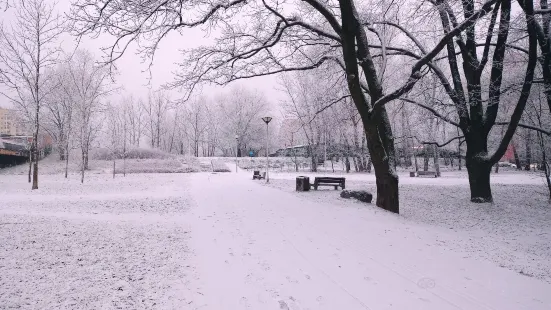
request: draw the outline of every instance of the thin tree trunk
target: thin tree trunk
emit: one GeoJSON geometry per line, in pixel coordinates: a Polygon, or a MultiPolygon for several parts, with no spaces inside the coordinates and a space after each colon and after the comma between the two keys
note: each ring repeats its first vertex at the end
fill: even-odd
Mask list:
{"type": "Polygon", "coordinates": [[[85,182],[84,181],[85,167],[84,163],[85,161],[84,151],[82,151],[81,160],[82,158],[81,173],[81,183],[85,182]]]}
{"type": "MultiPolygon", "coordinates": [[[[461,139],[459,139],[458,142],[458,146],[457,150],[458,154],[458,170],[461,171],[462,169],[462,165],[461,148],[461,139]]],[[[457,127],[457,133],[459,137],[460,132],[459,127],[457,127]]]]}
{"type": "Polygon", "coordinates": [[[31,144],[31,148],[29,150],[29,161],[28,178],[28,183],[31,183],[32,181],[32,166],[33,162],[32,157],[33,152],[32,150],[33,146],[31,144]]]}
{"type": "Polygon", "coordinates": [[[439,149],[437,145],[433,145],[434,157],[434,164],[437,177],[440,177],[441,175],[439,161],[440,157],[439,159],[439,149]]]}
{"type": "Polygon", "coordinates": [[[113,162],[113,179],[115,178],[116,170],[115,171],[116,167],[116,160],[114,157],[113,162]]]}
{"type": "Polygon", "coordinates": [[[423,171],[428,171],[429,167],[429,153],[426,146],[423,148],[424,152],[424,164],[423,171]]]}
{"type": "Polygon", "coordinates": [[[37,125],[37,129],[35,133],[35,140],[34,144],[35,144],[33,151],[34,152],[33,157],[33,172],[32,189],[38,189],[38,139],[38,123],[37,125]]]}
{"type": "Polygon", "coordinates": [[[357,158],[356,156],[352,156],[352,160],[355,168],[355,171],[358,172],[360,171],[358,161],[357,163],[357,158]]]}
{"type": "Polygon", "coordinates": [[[367,170],[368,173],[371,173],[372,169],[372,162],[371,155],[368,159],[367,170]]]}
{"type": "Polygon", "coordinates": [[[415,168],[415,172],[418,172],[419,170],[418,158],[416,152],[416,150],[414,150],[414,160],[415,168]]]}
{"type": "Polygon", "coordinates": [[[513,153],[517,170],[522,170],[522,168],[519,155],[518,154],[517,150],[514,143],[512,144],[513,152],[513,153]]]}
{"type": "Polygon", "coordinates": [[[345,167],[346,173],[349,173],[350,171],[350,161],[348,156],[345,156],[345,167]]]}
{"type": "Polygon", "coordinates": [[[67,140],[66,144],[65,153],[66,151],[65,160],[65,178],[68,178],[68,171],[69,155],[69,143],[67,140]]]}
{"type": "Polygon", "coordinates": [[[311,172],[317,172],[317,156],[313,153],[312,152],[311,159],[311,172]]]}
{"type": "Polygon", "coordinates": [[[549,199],[551,202],[551,174],[547,160],[546,152],[545,148],[545,144],[543,136],[541,132],[538,132],[537,134],[542,154],[543,167],[545,175],[546,181],[547,186],[549,194],[549,199]]]}
{"type": "Polygon", "coordinates": [[[531,163],[532,153],[531,149],[532,139],[531,131],[530,130],[526,130],[525,147],[526,147],[525,152],[526,162],[525,169],[526,171],[530,171],[531,169],[531,163]]]}

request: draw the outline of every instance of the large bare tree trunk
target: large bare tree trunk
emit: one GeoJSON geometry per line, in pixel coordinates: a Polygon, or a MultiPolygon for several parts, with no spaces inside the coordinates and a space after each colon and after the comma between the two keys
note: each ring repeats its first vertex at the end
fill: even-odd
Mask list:
{"type": "Polygon", "coordinates": [[[479,203],[493,202],[493,199],[490,184],[490,175],[493,164],[486,160],[487,148],[487,138],[475,134],[468,138],[470,143],[467,143],[466,162],[466,167],[468,172],[471,197],[471,201],[479,203]]]}
{"type": "Polygon", "coordinates": [[[394,143],[389,139],[391,135],[387,135],[383,139],[382,135],[386,135],[390,130],[390,125],[386,111],[381,111],[381,119],[377,120],[373,120],[369,123],[364,123],[364,128],[366,128],[366,134],[368,147],[375,172],[377,188],[377,206],[391,212],[399,213],[399,198],[398,177],[395,171],[395,156],[394,143]]]}
{"type": "Polygon", "coordinates": [[[493,199],[490,184],[490,174],[492,166],[490,163],[482,162],[475,157],[468,156],[466,159],[466,165],[468,173],[469,178],[469,182],[471,194],[471,201],[480,203],[493,202],[493,199]]]}

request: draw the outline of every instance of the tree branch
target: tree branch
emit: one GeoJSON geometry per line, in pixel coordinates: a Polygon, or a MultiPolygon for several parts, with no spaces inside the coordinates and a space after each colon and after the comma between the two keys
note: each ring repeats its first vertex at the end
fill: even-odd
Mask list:
{"type": "MultiPolygon", "coordinates": [[[[543,128],[535,126],[522,123],[518,122],[518,127],[534,130],[534,131],[539,132],[548,136],[551,136],[551,131],[543,129],[543,128]]],[[[507,126],[511,123],[509,122],[496,122],[495,125],[506,126],[507,126]]]]}
{"type": "Polygon", "coordinates": [[[497,0],[489,0],[476,12],[456,27],[447,33],[437,44],[433,49],[424,56],[413,66],[411,75],[405,85],[390,94],[383,97],[376,102],[375,102],[371,111],[373,112],[385,104],[399,97],[413,88],[416,83],[422,76],[420,73],[421,68],[430,62],[448,43],[451,40],[457,35],[467,28],[474,24],[477,20],[487,14],[497,0]]]}
{"type": "Polygon", "coordinates": [[[461,126],[456,122],[445,116],[441,114],[433,108],[426,105],[410,99],[408,98],[400,97],[399,100],[414,104],[430,112],[437,117],[457,127],[461,126]]]}
{"type": "Polygon", "coordinates": [[[457,136],[441,144],[439,144],[436,142],[421,142],[421,144],[434,145],[435,145],[439,147],[443,147],[447,145],[456,140],[460,139],[464,139],[464,136],[460,135],[462,136],[457,136]]]}

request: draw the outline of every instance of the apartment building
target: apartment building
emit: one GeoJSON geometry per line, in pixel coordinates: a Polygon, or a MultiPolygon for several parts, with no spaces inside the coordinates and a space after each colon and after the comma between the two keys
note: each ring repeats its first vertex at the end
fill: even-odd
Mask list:
{"type": "Polygon", "coordinates": [[[20,121],[15,110],[2,108],[0,106],[0,135],[21,136],[30,135],[30,131],[26,128],[25,124],[20,121]]]}

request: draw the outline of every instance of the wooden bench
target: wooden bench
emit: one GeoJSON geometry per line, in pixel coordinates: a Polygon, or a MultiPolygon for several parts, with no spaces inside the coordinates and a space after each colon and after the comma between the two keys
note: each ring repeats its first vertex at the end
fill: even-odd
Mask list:
{"type": "Polygon", "coordinates": [[[262,172],[262,174],[260,174],[260,171],[256,171],[256,169],[253,173],[253,180],[258,179],[258,180],[265,179],[266,175],[266,172],[262,172]]]}
{"type": "Polygon", "coordinates": [[[423,176],[433,177],[435,178],[437,177],[437,173],[433,171],[417,171],[417,175],[418,177],[423,176]]]}
{"type": "Polygon", "coordinates": [[[344,190],[345,188],[345,178],[333,177],[315,177],[313,186],[315,190],[317,190],[319,185],[320,186],[332,186],[337,190],[339,186],[344,190]]]}

